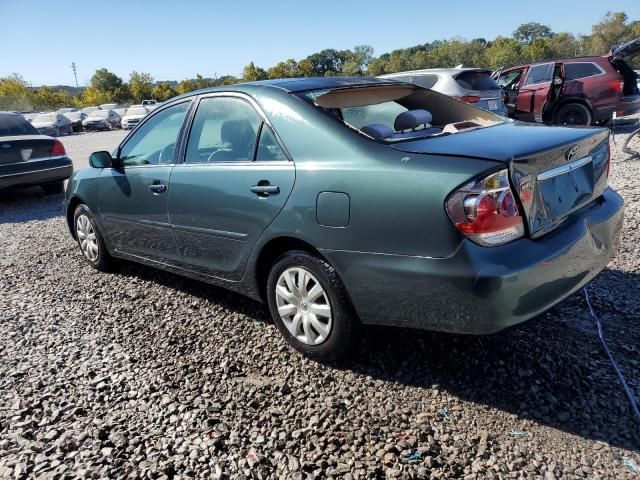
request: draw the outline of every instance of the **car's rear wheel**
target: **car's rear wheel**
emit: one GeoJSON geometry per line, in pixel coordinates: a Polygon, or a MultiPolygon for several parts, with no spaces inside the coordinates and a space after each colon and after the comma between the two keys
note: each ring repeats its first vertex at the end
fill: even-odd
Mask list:
{"type": "Polygon", "coordinates": [[[568,103],[559,108],[554,117],[554,123],[557,125],[564,125],[587,126],[591,124],[592,120],[592,116],[588,107],[580,103],[568,103]]]}
{"type": "Polygon", "coordinates": [[[41,185],[41,187],[45,194],[49,195],[58,194],[62,193],[64,189],[64,184],[63,180],[58,182],[41,185]]]}
{"type": "Polygon", "coordinates": [[[305,251],[288,251],[277,259],[270,272],[267,284],[267,294],[270,311],[276,325],[289,344],[297,350],[312,359],[324,362],[334,361],[345,355],[356,338],[357,321],[354,314],[345,289],[334,268],[322,259],[305,251]]]}
{"type": "Polygon", "coordinates": [[[76,209],[74,215],[74,226],[77,240],[81,251],[87,262],[93,267],[100,271],[108,271],[112,263],[112,260],[105,246],[103,238],[89,209],[86,205],[80,204],[76,209]]]}

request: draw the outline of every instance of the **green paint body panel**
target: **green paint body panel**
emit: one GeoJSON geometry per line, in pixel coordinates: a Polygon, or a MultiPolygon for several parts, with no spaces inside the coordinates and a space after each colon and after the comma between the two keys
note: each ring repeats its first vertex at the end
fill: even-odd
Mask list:
{"type": "Polygon", "coordinates": [[[74,174],[66,191],[67,208],[81,200],[95,215],[112,254],[226,287],[257,299],[263,298],[257,273],[259,255],[270,242],[286,237],[303,241],[315,248],[335,267],[363,323],[405,326],[475,334],[490,333],[538,315],[592,279],[608,262],[614,252],[623,214],[623,200],[603,183],[601,196],[562,220],[553,230],[538,238],[524,238],[495,248],[481,247],[464,238],[450,221],[443,204],[450,193],[469,180],[511,166],[511,159],[545,149],[550,143],[561,145],[604,134],[592,129],[588,136],[575,129],[552,129],[511,122],[465,134],[395,148],[359,135],[291,93],[294,88],[322,88],[323,82],[348,83],[348,79],[316,79],[236,85],[187,94],[184,99],[226,91],[253,100],[286,148],[291,161],[188,165],[180,163],[134,169],[83,169],[74,174]],[[264,179],[280,187],[280,194],[260,198],[249,189],[264,179]],[[147,187],[158,178],[168,182],[168,191],[162,196],[152,196],[147,187]]]}

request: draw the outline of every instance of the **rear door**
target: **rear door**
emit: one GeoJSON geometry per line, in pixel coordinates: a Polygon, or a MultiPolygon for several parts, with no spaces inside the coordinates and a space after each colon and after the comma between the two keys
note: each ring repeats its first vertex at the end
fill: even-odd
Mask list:
{"type": "Polygon", "coordinates": [[[110,245],[119,252],[157,262],[178,266],[182,263],[169,221],[167,203],[169,192],[169,177],[175,161],[175,149],[191,100],[166,107],[151,117],[120,146],[117,157],[121,166],[103,170],[98,180],[98,208],[110,245]]]}
{"type": "Polygon", "coordinates": [[[522,83],[516,99],[514,115],[521,120],[542,123],[543,119],[543,110],[552,90],[555,62],[547,62],[549,63],[538,64],[530,66],[522,83]]]}
{"type": "Polygon", "coordinates": [[[293,187],[295,176],[294,164],[288,158],[274,131],[253,100],[245,95],[224,93],[205,96],[201,98],[194,116],[182,163],[176,165],[172,173],[169,196],[170,219],[185,268],[203,274],[229,280],[238,280],[242,277],[248,256],[258,238],[283,207],[293,187]]]}

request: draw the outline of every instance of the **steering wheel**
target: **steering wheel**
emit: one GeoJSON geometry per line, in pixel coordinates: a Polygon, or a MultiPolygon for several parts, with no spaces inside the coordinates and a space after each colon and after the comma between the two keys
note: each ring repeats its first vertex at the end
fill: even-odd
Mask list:
{"type": "Polygon", "coordinates": [[[175,151],[175,142],[164,147],[161,151],[159,157],[159,164],[168,164],[173,162],[175,151]]]}

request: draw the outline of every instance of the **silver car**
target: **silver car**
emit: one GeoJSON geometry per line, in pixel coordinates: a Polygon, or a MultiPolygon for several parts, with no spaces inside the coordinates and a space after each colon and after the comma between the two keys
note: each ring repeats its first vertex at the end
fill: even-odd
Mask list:
{"type": "Polygon", "coordinates": [[[442,93],[481,108],[503,116],[507,116],[507,111],[503,98],[503,92],[499,85],[492,79],[490,70],[479,68],[464,68],[460,66],[454,68],[426,69],[382,75],[378,78],[393,79],[410,83],[442,93]]]}

